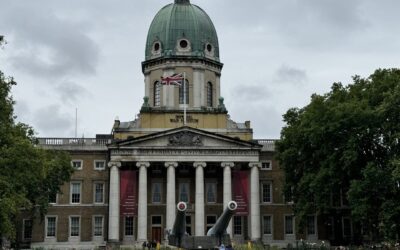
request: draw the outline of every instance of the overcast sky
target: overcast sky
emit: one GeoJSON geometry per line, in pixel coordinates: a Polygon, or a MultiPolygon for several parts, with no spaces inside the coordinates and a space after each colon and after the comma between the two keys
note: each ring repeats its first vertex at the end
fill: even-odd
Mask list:
{"type": "MultiPolygon", "coordinates": [[[[229,0],[191,0],[209,14],[215,25],[219,38],[221,60],[224,64],[221,91],[232,119],[238,122],[251,120],[255,138],[279,138],[282,123],[282,115],[291,107],[302,107],[308,103],[313,93],[321,94],[328,92],[333,82],[350,83],[353,75],[369,76],[377,68],[400,67],[400,0],[253,0],[249,1],[229,0]]],[[[0,70],[7,75],[15,77],[18,84],[13,90],[18,120],[32,125],[40,137],[73,137],[75,129],[75,108],[78,108],[78,136],[92,137],[97,133],[109,133],[116,116],[122,121],[133,120],[140,110],[144,94],[144,78],[141,71],[141,63],[144,59],[145,40],[150,23],[159,9],[174,0],[75,0],[0,0],[0,35],[4,35],[8,42],[0,52],[0,70]]]]}

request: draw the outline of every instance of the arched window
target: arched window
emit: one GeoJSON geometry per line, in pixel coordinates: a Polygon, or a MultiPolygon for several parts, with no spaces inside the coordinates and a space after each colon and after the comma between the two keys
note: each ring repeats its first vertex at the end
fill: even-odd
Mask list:
{"type": "Polygon", "coordinates": [[[213,105],[213,87],[211,82],[208,82],[207,85],[207,105],[208,107],[212,107],[213,105]]]}
{"type": "Polygon", "coordinates": [[[161,89],[161,85],[159,81],[156,81],[154,84],[154,105],[155,107],[159,107],[160,105],[160,99],[161,89]]]}
{"type": "Polygon", "coordinates": [[[186,79],[185,90],[185,94],[184,91],[184,84],[181,84],[179,87],[179,104],[187,104],[189,103],[189,83],[186,79]],[[186,102],[184,103],[184,94],[186,98],[186,102]]]}

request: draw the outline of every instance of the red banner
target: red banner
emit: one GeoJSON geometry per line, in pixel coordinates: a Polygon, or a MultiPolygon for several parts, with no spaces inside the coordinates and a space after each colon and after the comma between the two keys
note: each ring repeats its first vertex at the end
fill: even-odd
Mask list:
{"type": "Polygon", "coordinates": [[[248,171],[243,171],[235,170],[232,172],[233,178],[233,200],[237,202],[238,207],[236,211],[235,210],[235,215],[242,216],[248,216],[249,214],[248,203],[249,205],[249,182],[248,171]]]}
{"type": "Polygon", "coordinates": [[[120,171],[120,216],[137,216],[137,171],[129,170],[124,170],[120,171]]]}

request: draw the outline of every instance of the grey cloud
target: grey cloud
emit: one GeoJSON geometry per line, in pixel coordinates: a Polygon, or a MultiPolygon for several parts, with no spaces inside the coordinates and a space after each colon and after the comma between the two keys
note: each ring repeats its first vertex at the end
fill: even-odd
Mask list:
{"type": "Polygon", "coordinates": [[[25,119],[28,119],[30,115],[30,109],[28,105],[25,101],[21,100],[17,100],[14,106],[14,112],[17,117],[17,120],[20,122],[27,123],[19,118],[22,117],[25,119]]]}
{"type": "Polygon", "coordinates": [[[38,110],[34,113],[34,119],[33,124],[36,130],[40,132],[44,132],[50,136],[58,135],[56,136],[64,135],[62,136],[70,135],[72,130],[74,118],[70,115],[62,112],[59,105],[52,105],[45,107],[38,110]]]}
{"type": "Polygon", "coordinates": [[[67,75],[90,75],[95,73],[99,55],[99,50],[97,45],[89,36],[88,26],[80,22],[74,23],[74,18],[61,18],[56,15],[55,10],[49,7],[43,7],[41,4],[16,1],[15,3],[9,3],[5,9],[0,14],[2,15],[0,27],[6,30],[10,37],[10,43],[15,43],[19,49],[12,51],[9,59],[13,66],[32,75],[45,78],[52,77],[61,77],[67,75]],[[13,20],[9,23],[5,20],[13,20]]]}
{"type": "Polygon", "coordinates": [[[231,94],[234,98],[235,102],[238,101],[241,103],[246,103],[257,102],[261,101],[270,96],[270,94],[266,86],[260,84],[258,85],[241,85],[237,87],[232,90],[231,94]]]}
{"type": "Polygon", "coordinates": [[[307,80],[307,75],[306,71],[285,65],[283,65],[276,71],[275,76],[275,81],[279,83],[290,84],[301,84],[306,82],[307,80]]]}
{"type": "Polygon", "coordinates": [[[77,102],[80,97],[90,94],[88,90],[80,85],[70,81],[64,81],[57,86],[55,90],[59,94],[62,101],[62,102],[73,103],[77,102]]]}

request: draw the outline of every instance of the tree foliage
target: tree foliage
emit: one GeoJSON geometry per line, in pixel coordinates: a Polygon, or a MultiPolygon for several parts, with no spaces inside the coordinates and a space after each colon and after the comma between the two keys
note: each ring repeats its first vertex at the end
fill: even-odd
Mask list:
{"type": "Polygon", "coordinates": [[[13,110],[14,102],[10,93],[12,86],[16,84],[12,78],[6,78],[0,70],[0,236],[4,236],[10,238],[15,238],[16,226],[16,220],[19,214],[23,211],[29,211],[33,216],[44,215],[48,207],[48,197],[54,195],[60,191],[59,186],[69,179],[73,171],[68,153],[44,150],[35,145],[34,130],[26,124],[16,122],[13,110]]]}
{"type": "Polygon", "coordinates": [[[304,222],[305,216],[312,213],[323,214],[328,214],[332,211],[331,194],[341,191],[343,196],[348,198],[353,221],[360,222],[375,240],[379,240],[383,237],[388,240],[394,240],[399,237],[400,225],[400,149],[399,141],[400,135],[400,69],[381,69],[376,71],[369,77],[364,79],[358,76],[353,77],[353,83],[345,87],[340,83],[334,83],[329,93],[322,95],[313,94],[310,104],[301,109],[295,108],[288,110],[284,117],[286,125],[281,132],[281,139],[278,143],[278,158],[284,170],[286,179],[285,193],[293,195],[295,214],[304,222]]]}

